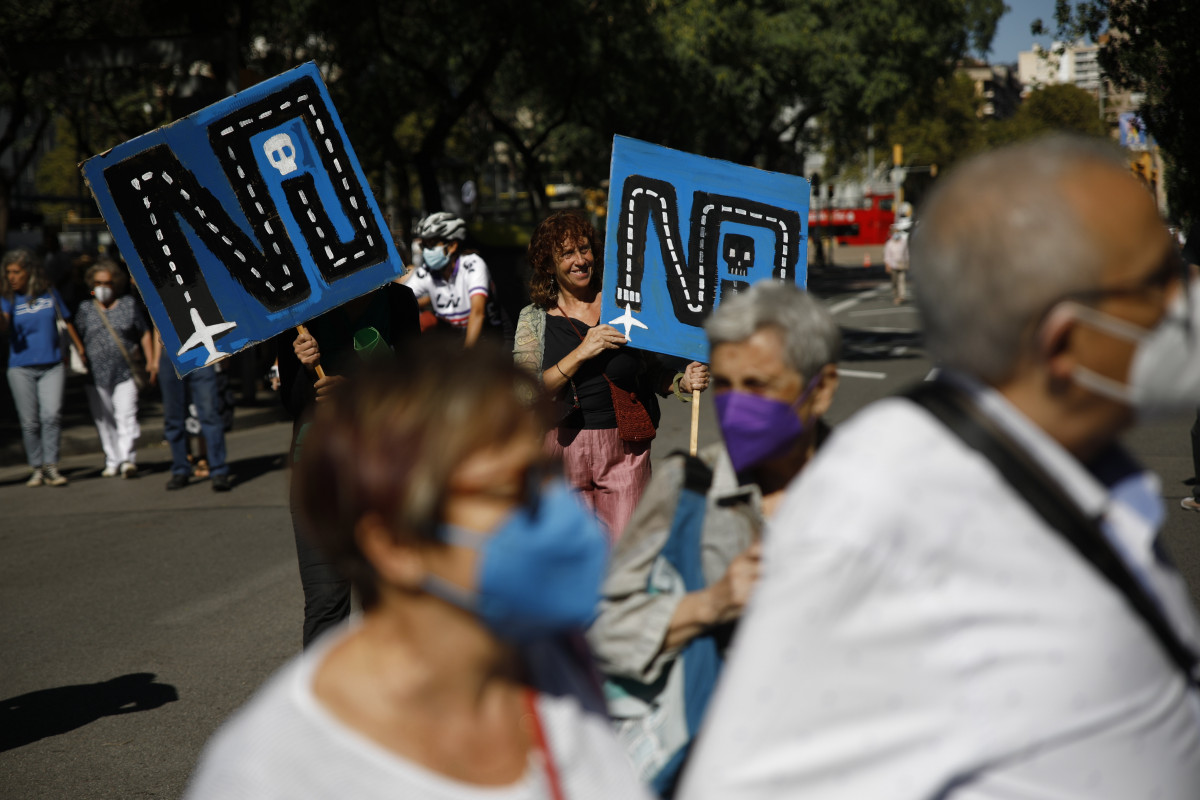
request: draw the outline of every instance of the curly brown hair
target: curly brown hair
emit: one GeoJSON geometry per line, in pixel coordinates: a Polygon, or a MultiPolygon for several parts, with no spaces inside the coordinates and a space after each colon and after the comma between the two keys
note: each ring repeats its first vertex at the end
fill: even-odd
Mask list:
{"type": "Polygon", "coordinates": [[[532,269],[530,288],[530,300],[540,308],[549,309],[557,307],[558,285],[555,276],[555,265],[563,250],[563,245],[586,241],[591,244],[595,260],[592,278],[592,287],[599,292],[601,286],[602,270],[601,260],[602,246],[597,231],[587,218],[575,211],[558,211],[541,222],[531,238],[526,257],[532,269]]]}

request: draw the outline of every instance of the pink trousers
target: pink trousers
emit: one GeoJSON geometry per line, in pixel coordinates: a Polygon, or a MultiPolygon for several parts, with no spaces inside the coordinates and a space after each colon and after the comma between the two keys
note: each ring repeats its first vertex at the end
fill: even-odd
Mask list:
{"type": "Polygon", "coordinates": [[[577,489],[607,529],[611,540],[615,542],[623,532],[636,507],[651,476],[650,442],[630,443],[620,439],[617,429],[582,430],[560,428],[549,431],[545,441],[546,452],[552,457],[561,458],[566,480],[577,489]]]}

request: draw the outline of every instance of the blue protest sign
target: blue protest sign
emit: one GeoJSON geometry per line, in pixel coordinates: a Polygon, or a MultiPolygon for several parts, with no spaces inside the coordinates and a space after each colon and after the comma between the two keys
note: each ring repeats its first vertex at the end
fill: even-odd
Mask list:
{"type": "Polygon", "coordinates": [[[315,64],[306,64],[86,161],[83,173],[144,299],[178,373],[183,374],[269,338],[390,281],[403,268],[387,228],[315,64]]]}
{"type": "Polygon", "coordinates": [[[809,183],[804,178],[750,168],[618,136],[614,138],[606,235],[601,320],[624,331],[634,347],[693,360],[707,361],[707,342],[701,325],[720,301],[760,280],[773,278],[806,286],[809,183]]]}

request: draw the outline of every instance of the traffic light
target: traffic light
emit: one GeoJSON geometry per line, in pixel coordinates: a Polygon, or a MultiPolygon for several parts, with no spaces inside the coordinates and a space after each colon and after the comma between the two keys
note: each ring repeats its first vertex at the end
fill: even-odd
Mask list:
{"type": "Polygon", "coordinates": [[[934,162],[930,167],[929,173],[931,178],[936,178],[938,173],[938,165],[934,162]]]}
{"type": "Polygon", "coordinates": [[[1139,156],[1130,163],[1131,170],[1134,176],[1145,183],[1149,183],[1149,176],[1145,164],[1139,156]]]}
{"type": "Polygon", "coordinates": [[[903,165],[903,148],[901,144],[895,143],[893,146],[893,165],[897,167],[903,165]]]}

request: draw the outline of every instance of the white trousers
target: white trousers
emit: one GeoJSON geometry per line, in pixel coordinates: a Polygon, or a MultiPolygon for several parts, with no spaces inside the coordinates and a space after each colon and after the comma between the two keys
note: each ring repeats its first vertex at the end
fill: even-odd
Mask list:
{"type": "Polygon", "coordinates": [[[136,463],[136,442],[140,434],[137,418],[138,404],[138,393],[134,381],[130,378],[109,390],[89,384],[87,388],[90,409],[97,428],[105,456],[106,468],[116,469],[125,462],[136,463]]]}

